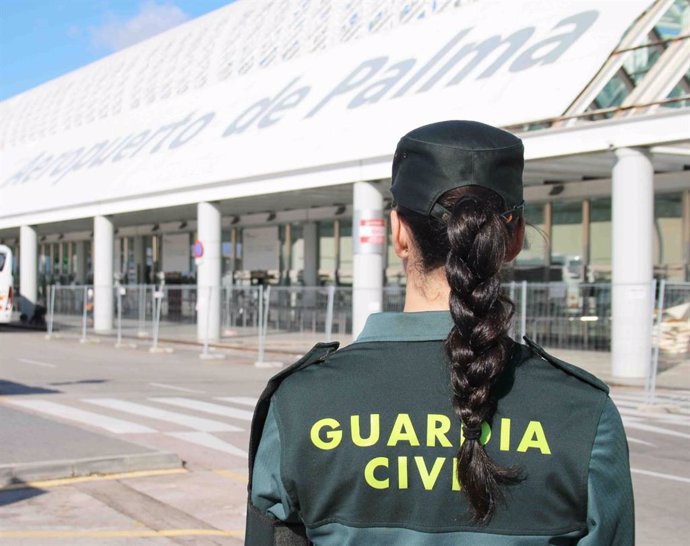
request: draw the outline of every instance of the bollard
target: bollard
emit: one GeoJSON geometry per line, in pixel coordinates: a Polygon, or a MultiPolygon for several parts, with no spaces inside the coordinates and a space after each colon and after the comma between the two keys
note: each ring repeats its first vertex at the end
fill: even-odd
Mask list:
{"type": "Polygon", "coordinates": [[[87,328],[87,313],[89,292],[89,288],[86,286],[84,286],[83,304],[82,321],[82,336],[80,340],[81,343],[85,343],[87,340],[86,336],[87,328]]]}
{"type": "Polygon", "coordinates": [[[206,311],[205,330],[203,347],[202,352],[202,357],[208,357],[209,353],[209,332],[210,312],[212,292],[213,288],[209,286],[207,292],[206,302],[205,307],[206,311]]]}
{"type": "Polygon", "coordinates": [[[206,327],[203,344],[202,353],[198,356],[202,359],[224,359],[225,355],[221,353],[217,353],[211,352],[210,345],[209,327],[210,321],[211,305],[213,294],[213,286],[208,287],[206,302],[206,327]]]}
{"type": "Polygon", "coordinates": [[[137,285],[138,295],[138,313],[139,317],[138,330],[138,337],[146,337],[146,293],[148,289],[147,285],[137,285]]]}
{"type": "Polygon", "coordinates": [[[263,286],[260,286],[259,295],[259,337],[258,358],[254,365],[257,367],[282,367],[282,362],[274,361],[264,361],[265,351],[265,339],[267,331],[268,315],[270,300],[270,286],[269,284],[264,292],[263,286]]]}
{"type": "Polygon", "coordinates": [[[117,341],[115,347],[122,347],[122,297],[126,294],[126,289],[118,283],[116,286],[117,304],[117,341]]]}
{"type": "Polygon", "coordinates": [[[49,307],[48,316],[48,329],[46,339],[51,339],[52,337],[54,325],[55,303],[55,289],[54,285],[48,285],[48,309],[49,307]]]}
{"type": "Polygon", "coordinates": [[[150,347],[150,352],[159,352],[158,343],[162,300],[164,296],[163,285],[161,285],[158,289],[154,288],[153,293],[153,309],[154,313],[153,320],[153,341],[151,349],[150,347]]]}
{"type": "Polygon", "coordinates": [[[325,334],[326,340],[330,342],[332,339],[332,332],[333,320],[334,304],[335,286],[331,284],[328,288],[328,294],[327,309],[325,329],[325,334]]]}
{"type": "MultiPolygon", "coordinates": [[[[666,286],[666,280],[662,279],[659,283],[659,296],[656,323],[654,327],[655,335],[656,339],[653,347],[652,358],[650,369],[646,383],[647,391],[647,399],[648,403],[653,404],[655,399],[656,383],[658,368],[659,355],[661,340],[664,305],[666,286]]],[[[654,280],[652,290],[652,298],[654,298],[657,280],[654,280]]]]}
{"type": "Polygon", "coordinates": [[[262,329],[263,321],[263,285],[259,285],[259,298],[258,321],[258,355],[257,362],[255,363],[258,367],[263,363],[264,353],[262,329]]]}

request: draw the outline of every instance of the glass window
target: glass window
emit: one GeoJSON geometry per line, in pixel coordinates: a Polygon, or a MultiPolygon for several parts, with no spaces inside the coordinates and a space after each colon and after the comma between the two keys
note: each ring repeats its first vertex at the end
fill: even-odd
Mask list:
{"type": "Polygon", "coordinates": [[[683,266],[682,215],[682,194],[677,193],[673,194],[661,194],[655,196],[654,209],[654,226],[655,230],[654,245],[654,264],[663,269],[662,274],[667,277],[682,280],[683,266]]]}
{"type": "Polygon", "coordinates": [[[352,219],[344,219],[340,221],[340,266],[338,272],[338,283],[344,285],[352,285],[353,267],[352,225],[352,219]]]}
{"type": "Polygon", "coordinates": [[[594,280],[600,280],[609,279],[611,274],[611,266],[612,252],[611,239],[612,235],[611,216],[611,210],[612,204],[610,197],[590,200],[590,270],[594,280]]]}
{"type": "Polygon", "coordinates": [[[690,2],[687,0],[675,0],[656,25],[654,30],[661,40],[671,39],[679,36],[690,21],[690,2]]]}
{"type": "MultiPolygon", "coordinates": [[[[589,109],[596,109],[620,106],[632,90],[636,86],[644,79],[664,51],[669,45],[669,41],[678,38],[690,22],[690,2],[686,0],[675,0],[653,28],[636,47],[628,51],[624,51],[616,54],[623,55],[624,61],[621,68],[603,88],[591,105],[589,109]]],[[[680,89],[674,89],[669,97],[672,98],[684,94],[682,85],[680,89]]],[[[670,106],[684,104],[682,103],[671,103],[670,106]]],[[[610,112],[602,117],[610,117],[610,112]]]]}
{"type": "MultiPolygon", "coordinates": [[[[231,277],[234,269],[233,261],[235,252],[232,243],[232,229],[222,231],[221,251],[222,261],[222,277],[231,277]]],[[[194,271],[196,268],[196,264],[194,263],[194,271]]],[[[231,281],[226,281],[224,282],[228,283],[231,281]]]]}
{"type": "Polygon", "coordinates": [[[604,87],[595,100],[594,104],[596,108],[608,108],[620,106],[631,91],[633,86],[629,79],[620,71],[619,71],[604,87]]]}
{"type": "MultiPolygon", "coordinates": [[[[672,89],[667,98],[671,99],[676,98],[690,96],[690,70],[688,70],[685,75],[681,78],[676,86],[672,89]]],[[[690,99],[685,99],[666,104],[663,106],[668,107],[681,108],[690,106],[690,99]]]]}
{"type": "Polygon", "coordinates": [[[581,257],[582,249],[582,204],[579,200],[578,202],[553,202],[552,238],[551,253],[552,264],[565,264],[570,259],[581,257]]]}
{"type": "Polygon", "coordinates": [[[655,45],[631,51],[622,65],[628,77],[636,87],[640,82],[659,58],[664,48],[659,45],[655,45]]]}
{"type": "Polygon", "coordinates": [[[302,225],[298,223],[293,223],[291,226],[291,239],[290,262],[290,280],[291,284],[299,284],[304,280],[302,279],[304,267],[304,242],[302,225]]]}
{"type": "Polygon", "coordinates": [[[336,255],[334,231],[334,221],[323,221],[319,223],[319,283],[328,283],[333,281],[336,265],[336,255]]]}
{"type": "Polygon", "coordinates": [[[519,264],[543,264],[547,245],[546,236],[544,230],[544,204],[526,204],[524,211],[526,224],[525,240],[523,248],[516,261],[519,264]]]}

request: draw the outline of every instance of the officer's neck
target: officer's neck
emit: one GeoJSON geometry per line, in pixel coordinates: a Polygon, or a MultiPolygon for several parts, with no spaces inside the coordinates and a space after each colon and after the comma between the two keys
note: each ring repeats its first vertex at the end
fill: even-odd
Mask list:
{"type": "Polygon", "coordinates": [[[438,268],[428,273],[423,273],[413,266],[411,267],[406,267],[407,273],[407,283],[405,301],[404,312],[417,312],[428,311],[449,310],[449,299],[450,289],[445,276],[445,271],[443,267],[438,268]]]}

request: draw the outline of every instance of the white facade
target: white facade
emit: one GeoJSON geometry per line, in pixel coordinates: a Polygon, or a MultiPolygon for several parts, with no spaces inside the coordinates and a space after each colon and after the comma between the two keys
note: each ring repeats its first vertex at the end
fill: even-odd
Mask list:
{"type": "MultiPolygon", "coordinates": [[[[85,275],[86,244],[106,221],[116,237],[115,264],[123,268],[118,256],[134,256],[132,267],[138,280],[160,252],[158,234],[167,233],[196,234],[206,246],[206,262],[201,259],[196,282],[209,292],[221,286],[223,229],[235,236],[239,227],[304,222],[306,245],[318,249],[318,220],[357,217],[356,184],[369,181],[385,200],[392,156],[398,138],[413,127],[442,119],[475,119],[520,132],[526,147],[526,201],[535,202],[624,195],[625,180],[611,179],[616,149],[643,148],[650,159],[653,192],[689,192],[690,110],[675,99],[686,84],[690,61],[689,40],[667,40],[641,83],[635,81],[623,101],[610,108],[597,102],[629,64],[665,15],[677,8],[673,0],[483,1],[448,2],[399,0],[346,2],[281,0],[239,1],[20,95],[0,103],[0,242],[17,241],[20,227],[36,230],[40,242],[61,242],[85,275]]],[[[219,337],[216,304],[199,327],[199,339],[219,337]]],[[[111,286],[99,264],[113,262],[111,249],[93,248],[100,285],[111,286]]],[[[302,278],[318,284],[318,267],[310,250],[302,278]]],[[[235,270],[238,248],[233,239],[230,270],[235,270]]],[[[687,35],[688,18],[681,13],[680,19],[687,35]]],[[[102,330],[110,328],[107,319],[98,320],[102,330]]],[[[286,229],[286,242],[296,238],[286,229]]]]}

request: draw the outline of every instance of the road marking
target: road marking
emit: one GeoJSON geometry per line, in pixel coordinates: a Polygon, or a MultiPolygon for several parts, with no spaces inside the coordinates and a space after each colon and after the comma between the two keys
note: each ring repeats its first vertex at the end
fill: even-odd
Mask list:
{"type": "Polygon", "coordinates": [[[619,409],[620,416],[632,416],[636,418],[645,418],[649,420],[662,422],[662,423],[688,427],[690,427],[690,416],[685,416],[676,414],[664,413],[659,413],[649,412],[631,409],[619,409]]]}
{"type": "Polygon", "coordinates": [[[184,392],[204,394],[205,391],[198,390],[166,384],[156,383],[149,383],[149,385],[157,387],[165,388],[179,391],[184,392]]]}
{"type": "Polygon", "coordinates": [[[101,414],[74,408],[61,404],[49,401],[41,400],[7,400],[8,403],[20,406],[35,411],[100,428],[104,429],[117,434],[144,433],[154,433],[158,430],[132,422],[111,417],[101,414]]]}
{"type": "Polygon", "coordinates": [[[175,432],[166,434],[169,436],[189,442],[200,446],[209,448],[226,453],[244,458],[248,458],[248,454],[245,451],[206,432],[175,432]]]}
{"type": "Polygon", "coordinates": [[[174,412],[123,400],[106,398],[100,398],[96,399],[84,399],[83,401],[96,405],[157,420],[170,422],[188,427],[198,431],[207,432],[234,432],[241,431],[244,429],[219,421],[195,417],[180,413],[174,412]]]}
{"type": "Polygon", "coordinates": [[[638,409],[642,402],[623,401],[615,399],[614,398],[614,402],[616,406],[619,410],[622,408],[638,409]]]}
{"type": "Polygon", "coordinates": [[[0,491],[34,488],[38,488],[43,489],[47,488],[86,482],[98,481],[121,480],[160,476],[188,473],[187,469],[181,468],[172,469],[143,471],[137,471],[122,473],[103,475],[95,475],[40,481],[24,482],[0,487],[0,491]]]}
{"type": "Polygon", "coordinates": [[[52,368],[58,367],[54,364],[29,359],[19,358],[18,361],[24,363],[30,364],[38,366],[52,368]]]}
{"type": "Polygon", "coordinates": [[[628,436],[627,437],[628,442],[640,444],[653,447],[656,447],[656,445],[652,443],[628,436]]]}
{"type": "Polygon", "coordinates": [[[177,529],[163,530],[133,529],[131,530],[103,530],[99,531],[89,530],[43,530],[39,531],[35,530],[25,531],[16,530],[0,531],[0,538],[24,538],[28,539],[35,538],[134,538],[167,537],[206,536],[237,537],[244,537],[244,530],[195,529],[177,529]]]}
{"type": "Polygon", "coordinates": [[[650,476],[665,479],[686,483],[690,483],[690,478],[683,477],[667,474],[659,473],[651,471],[643,470],[641,469],[631,468],[631,472],[650,476]]]}
{"type": "Polygon", "coordinates": [[[222,476],[230,478],[243,484],[247,484],[248,478],[246,474],[244,474],[228,470],[219,469],[214,471],[216,473],[222,476]]]}
{"type": "Polygon", "coordinates": [[[258,399],[249,397],[216,397],[217,400],[233,402],[234,403],[249,406],[253,408],[256,406],[258,399]]]}
{"type": "Polygon", "coordinates": [[[149,398],[153,401],[169,404],[176,406],[231,418],[235,418],[245,420],[251,422],[253,416],[253,412],[222,405],[186,398],[149,398]]]}
{"type": "Polygon", "coordinates": [[[690,434],[683,433],[664,428],[657,425],[650,425],[641,423],[635,418],[627,418],[623,417],[624,429],[634,429],[646,431],[664,435],[679,437],[686,439],[690,439],[690,434]]]}

